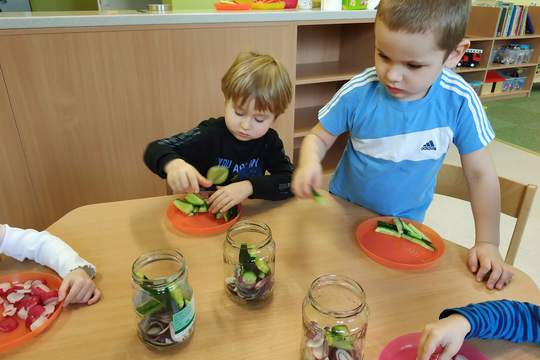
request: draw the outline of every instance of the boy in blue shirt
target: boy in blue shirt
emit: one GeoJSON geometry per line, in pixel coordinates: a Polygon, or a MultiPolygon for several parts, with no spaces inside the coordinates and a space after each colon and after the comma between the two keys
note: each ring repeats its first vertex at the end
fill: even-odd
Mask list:
{"type": "Polygon", "coordinates": [[[299,166],[293,177],[293,192],[300,198],[309,197],[322,183],[322,158],[340,134],[348,133],[349,137],[346,148],[330,182],[330,192],[347,200],[384,215],[396,216],[423,221],[426,209],[432,201],[438,172],[451,142],[457,146],[471,195],[471,202],[476,228],[476,244],[469,252],[468,265],[478,281],[485,281],[489,289],[501,289],[510,282],[512,275],[510,268],[504,264],[498,249],[499,241],[500,194],[498,178],[486,146],[494,139],[494,134],[477,94],[461,77],[448,69],[454,68],[471,43],[464,38],[470,7],[470,0],[382,0],[378,8],[375,24],[375,67],[367,69],[345,84],[319,112],[319,123],[304,140],[301,148],[299,166]]]}
{"type": "Polygon", "coordinates": [[[540,344],[540,307],[529,303],[506,300],[500,300],[468,305],[464,307],[444,310],[440,315],[440,320],[427,325],[423,331],[419,345],[418,360],[429,360],[439,346],[445,350],[437,356],[437,360],[450,360],[460,349],[465,339],[475,338],[508,340],[516,343],[527,342],[540,344]]]}

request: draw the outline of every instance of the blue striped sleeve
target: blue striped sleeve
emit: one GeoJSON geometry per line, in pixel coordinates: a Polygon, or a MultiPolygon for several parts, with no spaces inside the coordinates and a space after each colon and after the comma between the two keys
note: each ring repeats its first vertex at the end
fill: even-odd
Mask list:
{"type": "Polygon", "coordinates": [[[506,300],[499,300],[470,305],[460,308],[446,309],[440,315],[440,319],[444,318],[456,313],[465,317],[471,325],[471,330],[466,338],[498,339],[507,340],[514,342],[528,342],[540,344],[540,307],[529,303],[506,300]]]}

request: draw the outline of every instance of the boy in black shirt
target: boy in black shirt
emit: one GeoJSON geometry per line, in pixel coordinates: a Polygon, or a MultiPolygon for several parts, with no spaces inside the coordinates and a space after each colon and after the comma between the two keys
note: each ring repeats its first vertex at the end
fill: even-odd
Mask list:
{"type": "Polygon", "coordinates": [[[283,148],[283,144],[276,131],[270,127],[278,116],[282,114],[290,103],[292,95],[292,87],[287,70],[271,56],[252,53],[241,53],[235,60],[222,79],[221,86],[225,99],[225,117],[211,118],[202,122],[192,130],[150,143],[145,151],[144,160],[147,166],[160,177],[165,178],[174,192],[179,193],[199,192],[199,186],[210,188],[213,184],[201,174],[206,174],[209,168],[216,165],[228,167],[229,175],[225,183],[212,194],[209,199],[210,206],[209,210],[214,213],[226,211],[249,197],[271,200],[279,200],[292,197],[290,186],[293,167],[283,148]]]}

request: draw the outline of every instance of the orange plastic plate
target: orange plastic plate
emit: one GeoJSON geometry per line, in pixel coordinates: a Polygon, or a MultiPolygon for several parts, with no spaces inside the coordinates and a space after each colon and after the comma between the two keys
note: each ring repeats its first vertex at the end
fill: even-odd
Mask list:
{"type": "Polygon", "coordinates": [[[174,206],[173,203],[169,203],[167,210],[167,216],[171,224],[177,229],[187,234],[204,236],[218,234],[226,231],[228,227],[235,223],[240,216],[241,206],[237,204],[238,210],[238,215],[226,222],[222,219],[216,220],[213,214],[208,212],[204,213],[199,213],[192,216],[187,216],[174,206]]]}
{"type": "Polygon", "coordinates": [[[427,268],[436,263],[440,257],[444,254],[445,248],[443,239],[433,230],[427,226],[408,219],[401,219],[407,223],[411,223],[431,239],[436,249],[435,251],[430,251],[405,239],[395,237],[390,235],[374,232],[378,221],[392,222],[392,217],[375,217],[367,220],[358,225],[356,232],[356,237],[358,245],[366,254],[370,258],[378,263],[391,268],[410,270],[427,268]]]}
{"type": "MultiPolygon", "coordinates": [[[[20,319],[15,315],[14,317],[19,323],[18,327],[13,331],[8,333],[0,332],[0,352],[2,352],[24,345],[48,328],[55,320],[59,315],[62,309],[62,301],[56,307],[55,311],[51,314],[48,320],[41,326],[34,331],[30,331],[25,325],[25,321],[20,319]]],[[[35,272],[26,272],[0,276],[0,282],[11,282],[15,281],[24,282],[28,280],[44,280],[50,289],[58,290],[62,282],[62,279],[55,275],[49,273],[35,272]]],[[[0,305],[0,318],[3,311],[3,305],[0,305]]]]}

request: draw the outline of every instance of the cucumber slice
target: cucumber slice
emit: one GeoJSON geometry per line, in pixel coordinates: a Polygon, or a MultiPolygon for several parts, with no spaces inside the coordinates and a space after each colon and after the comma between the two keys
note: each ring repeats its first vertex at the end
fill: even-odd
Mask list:
{"type": "Polygon", "coordinates": [[[349,334],[348,326],[340,324],[342,325],[336,325],[331,328],[331,330],[332,334],[342,336],[348,336],[349,334]]]}
{"type": "Polygon", "coordinates": [[[315,190],[313,188],[312,190],[312,195],[314,199],[317,203],[321,205],[325,203],[325,201],[321,194],[315,190]]]}
{"type": "Polygon", "coordinates": [[[145,317],[150,314],[162,308],[163,306],[160,302],[152,298],[146,302],[138,307],[136,309],[137,314],[138,314],[143,317],[145,317]]]}
{"type": "Polygon", "coordinates": [[[382,221],[378,221],[377,223],[377,227],[379,227],[386,228],[391,230],[398,231],[398,229],[396,225],[394,224],[390,224],[382,221]]]}
{"type": "Polygon", "coordinates": [[[205,205],[201,205],[198,209],[198,212],[203,213],[208,212],[208,206],[207,204],[203,204],[205,205]]]}
{"type": "Polygon", "coordinates": [[[223,183],[227,180],[229,173],[229,171],[227,167],[221,166],[213,166],[207,170],[207,179],[213,183],[214,185],[218,185],[223,183]]]}
{"type": "Polygon", "coordinates": [[[178,287],[173,287],[175,288],[169,289],[169,294],[170,292],[171,296],[175,301],[180,309],[182,309],[185,305],[184,298],[181,292],[178,287]]]}
{"type": "Polygon", "coordinates": [[[406,234],[403,234],[400,236],[407,240],[419,245],[431,251],[435,251],[435,247],[422,240],[416,238],[406,234]]]}
{"type": "Polygon", "coordinates": [[[411,229],[421,237],[421,239],[425,240],[430,243],[432,243],[431,239],[430,239],[422,232],[411,223],[409,224],[408,224],[411,229]]]}
{"type": "Polygon", "coordinates": [[[177,199],[173,201],[174,206],[180,210],[183,213],[187,215],[191,215],[193,213],[194,207],[192,204],[177,199]]]}
{"type": "Polygon", "coordinates": [[[186,203],[187,202],[196,206],[201,206],[205,204],[205,201],[197,195],[193,193],[190,193],[185,196],[186,203]]]}
{"type": "Polygon", "coordinates": [[[375,232],[381,233],[393,236],[398,238],[402,236],[398,231],[386,228],[387,227],[377,227],[375,230],[375,232]]]}
{"type": "Polygon", "coordinates": [[[401,219],[397,218],[394,218],[394,222],[397,228],[397,231],[400,233],[398,234],[403,234],[404,227],[402,222],[401,219]]]}
{"type": "Polygon", "coordinates": [[[269,266],[268,265],[264,260],[260,258],[256,258],[255,263],[256,267],[263,273],[267,274],[270,270],[269,266]]]}
{"type": "Polygon", "coordinates": [[[254,272],[248,271],[242,275],[242,282],[246,284],[247,285],[253,285],[255,284],[257,280],[257,277],[254,272]]]}

